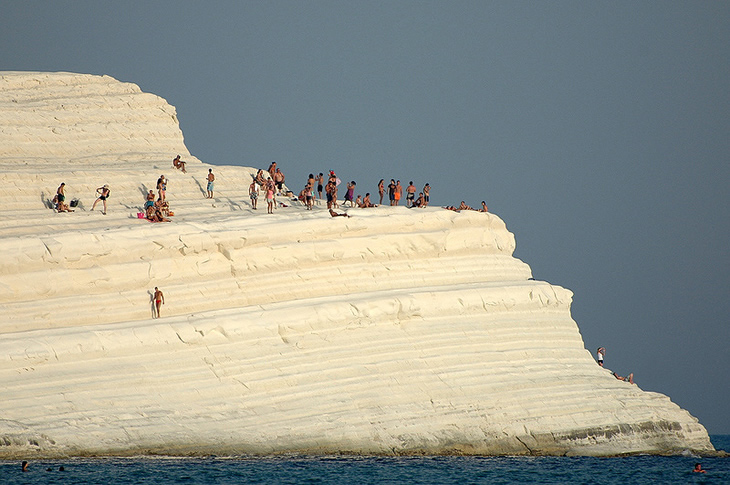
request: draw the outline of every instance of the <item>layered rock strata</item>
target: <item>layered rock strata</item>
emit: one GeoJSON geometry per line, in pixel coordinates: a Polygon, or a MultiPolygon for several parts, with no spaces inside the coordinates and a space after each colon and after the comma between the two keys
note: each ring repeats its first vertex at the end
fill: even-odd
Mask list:
{"type": "Polygon", "coordinates": [[[0,457],[126,454],[358,453],[581,454],[712,452],[705,428],[666,397],[618,380],[594,363],[570,314],[571,291],[532,279],[529,266],[513,257],[514,237],[495,214],[397,208],[351,209],[351,218],[331,218],[321,206],[309,212],[289,200],[272,215],[252,210],[246,192],[255,168],[206,165],[188,154],[173,108],[162,99],[108,77],[59,73],[0,73],[0,335],[0,457]],[[152,224],[135,216],[160,173],[169,175],[168,198],[175,213],[172,223],[152,224]],[[75,213],[54,213],[48,203],[61,181],[81,203],[75,213]],[[96,187],[108,182],[112,189],[107,216],[89,211],[96,187]],[[151,289],[158,285],[165,293],[161,319],[152,319],[151,289]],[[217,173],[216,199],[204,199],[207,168],[217,173]],[[189,162],[187,175],[171,168],[171,159],[178,153],[189,162]]]}

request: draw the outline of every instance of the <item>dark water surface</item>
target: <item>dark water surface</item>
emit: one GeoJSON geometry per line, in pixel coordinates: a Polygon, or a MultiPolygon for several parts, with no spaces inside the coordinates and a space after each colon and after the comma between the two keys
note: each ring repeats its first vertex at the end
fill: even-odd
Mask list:
{"type": "MultiPolygon", "coordinates": [[[[0,484],[129,484],[152,485],[186,484],[471,484],[539,483],[544,484],[624,484],[687,483],[730,484],[730,458],[717,458],[637,456],[618,458],[558,457],[313,457],[292,456],[288,457],[186,458],[113,458],[31,461],[28,473],[21,472],[19,461],[0,461],[0,484]],[[695,462],[701,462],[707,474],[692,473],[695,462]]],[[[730,451],[730,435],[714,435],[711,439],[716,448],[730,451]]]]}

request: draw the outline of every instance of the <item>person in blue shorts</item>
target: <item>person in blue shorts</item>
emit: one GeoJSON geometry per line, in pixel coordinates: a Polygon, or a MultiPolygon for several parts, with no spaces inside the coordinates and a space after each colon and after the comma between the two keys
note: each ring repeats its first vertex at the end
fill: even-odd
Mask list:
{"type": "Polygon", "coordinates": [[[213,198],[214,183],[215,177],[213,173],[212,174],[212,169],[209,169],[209,173],[207,177],[207,194],[206,198],[213,198]]]}

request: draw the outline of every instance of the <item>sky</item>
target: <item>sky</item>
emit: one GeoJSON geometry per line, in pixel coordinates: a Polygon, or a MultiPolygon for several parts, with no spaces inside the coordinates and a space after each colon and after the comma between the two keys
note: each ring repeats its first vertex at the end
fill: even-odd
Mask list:
{"type": "Polygon", "coordinates": [[[730,2],[714,1],[390,1],[190,1],[130,0],[122,1],[4,1],[0,21],[0,70],[61,71],[108,75],[160,96],[176,107],[189,152],[206,163],[266,168],[273,159],[284,172],[289,186],[299,191],[308,174],[334,169],[343,180],[356,180],[359,193],[374,192],[380,178],[432,185],[431,205],[479,205],[483,199],[516,236],[516,256],[532,266],[534,277],[574,291],[572,314],[590,351],[606,346],[606,366],[623,375],[633,372],[640,388],[665,394],[700,420],[711,434],[730,434],[730,295],[730,215],[730,2]]]}

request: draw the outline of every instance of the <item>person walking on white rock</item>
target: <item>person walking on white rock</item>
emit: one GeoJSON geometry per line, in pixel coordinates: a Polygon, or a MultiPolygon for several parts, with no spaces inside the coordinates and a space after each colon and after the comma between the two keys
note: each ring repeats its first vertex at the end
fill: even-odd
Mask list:
{"type": "Polygon", "coordinates": [[[101,200],[103,204],[103,210],[102,214],[106,216],[107,208],[107,204],[106,200],[107,200],[110,194],[110,189],[108,184],[103,185],[103,186],[96,189],[96,193],[98,194],[98,198],[95,201],[92,206],[91,211],[94,211],[96,204],[101,200]]]}
{"type": "Polygon", "coordinates": [[[164,295],[162,291],[157,288],[159,287],[155,287],[155,291],[153,297],[153,298],[155,305],[155,318],[160,318],[160,310],[161,304],[165,303],[164,299],[164,295]]]}
{"type": "Polygon", "coordinates": [[[206,198],[212,199],[213,197],[214,185],[215,177],[213,173],[212,174],[212,169],[209,169],[209,172],[207,176],[207,194],[206,198]]]}

